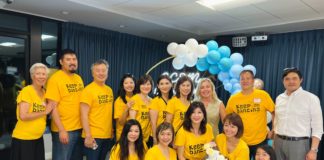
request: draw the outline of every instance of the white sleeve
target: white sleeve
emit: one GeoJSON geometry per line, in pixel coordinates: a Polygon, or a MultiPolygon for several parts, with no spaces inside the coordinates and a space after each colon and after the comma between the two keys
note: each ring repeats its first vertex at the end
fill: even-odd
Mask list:
{"type": "Polygon", "coordinates": [[[311,101],[310,109],[311,117],[311,122],[312,136],[314,136],[320,139],[321,139],[323,132],[323,120],[321,107],[319,98],[317,96],[313,95],[312,94],[311,101]]]}

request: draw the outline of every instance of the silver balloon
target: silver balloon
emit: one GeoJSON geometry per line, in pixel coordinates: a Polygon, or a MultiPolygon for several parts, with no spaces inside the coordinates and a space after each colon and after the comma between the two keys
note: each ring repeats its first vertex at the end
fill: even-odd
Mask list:
{"type": "Polygon", "coordinates": [[[254,81],[254,88],[257,89],[263,89],[264,87],[264,83],[261,79],[257,78],[255,78],[254,81]]]}

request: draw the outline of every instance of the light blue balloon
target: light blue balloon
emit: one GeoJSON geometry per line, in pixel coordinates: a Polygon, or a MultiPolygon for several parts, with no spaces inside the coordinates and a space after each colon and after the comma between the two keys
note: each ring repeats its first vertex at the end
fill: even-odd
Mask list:
{"type": "Polygon", "coordinates": [[[224,72],[222,71],[218,73],[218,79],[223,82],[225,79],[229,79],[230,77],[228,72],[224,72]]]}
{"type": "Polygon", "coordinates": [[[240,92],[242,90],[235,90],[231,92],[231,95],[233,95],[240,92]]]}
{"type": "Polygon", "coordinates": [[[235,78],[232,78],[230,81],[230,82],[233,86],[234,84],[239,82],[239,80],[235,78]]]}
{"type": "Polygon", "coordinates": [[[240,77],[240,73],[243,71],[243,67],[241,65],[237,64],[233,65],[230,69],[229,72],[231,76],[238,79],[240,77]]]}
{"type": "Polygon", "coordinates": [[[243,57],[242,54],[238,53],[233,53],[230,57],[230,59],[234,62],[232,63],[242,65],[243,61],[243,57]]]}
{"type": "Polygon", "coordinates": [[[230,56],[231,51],[229,47],[227,46],[222,46],[218,48],[219,53],[220,52],[222,59],[224,57],[229,58],[230,56]]]}
{"type": "Polygon", "coordinates": [[[207,57],[207,62],[210,64],[214,64],[218,63],[219,59],[220,61],[221,56],[219,52],[214,50],[213,50],[209,52],[208,52],[207,56],[206,59],[207,57]]]}
{"type": "Polygon", "coordinates": [[[241,90],[241,85],[239,83],[235,83],[234,85],[233,83],[233,90],[241,90]]]}
{"type": "Polygon", "coordinates": [[[232,84],[230,83],[226,83],[224,86],[224,88],[225,90],[230,92],[232,88],[232,84]]]}
{"type": "Polygon", "coordinates": [[[210,65],[208,71],[209,69],[209,73],[213,75],[217,74],[221,71],[220,70],[217,65],[213,64],[214,65],[210,65]]]}
{"type": "Polygon", "coordinates": [[[226,83],[230,83],[230,80],[229,79],[225,79],[222,81],[223,83],[224,86],[226,83]]]}
{"type": "Polygon", "coordinates": [[[199,58],[197,62],[196,67],[198,71],[204,71],[208,70],[209,66],[210,66],[209,63],[208,63],[206,58],[199,58]]]}
{"type": "Polygon", "coordinates": [[[251,66],[250,64],[245,66],[244,65],[243,70],[249,70],[253,72],[254,76],[256,75],[256,69],[252,64],[251,66]]]}
{"type": "Polygon", "coordinates": [[[208,49],[208,51],[217,50],[218,48],[218,44],[215,40],[211,40],[207,42],[206,45],[208,49]]]}
{"type": "Polygon", "coordinates": [[[221,67],[219,68],[223,71],[229,71],[233,64],[232,60],[229,58],[222,58],[219,63],[221,67]]]}

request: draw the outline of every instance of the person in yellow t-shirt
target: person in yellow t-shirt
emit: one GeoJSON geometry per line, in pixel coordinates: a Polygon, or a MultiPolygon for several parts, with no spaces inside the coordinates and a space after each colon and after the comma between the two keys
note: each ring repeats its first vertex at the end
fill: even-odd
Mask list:
{"type": "Polygon", "coordinates": [[[135,91],[135,81],[136,81],[133,75],[128,73],[126,75],[125,73],[120,82],[118,93],[118,97],[115,101],[114,106],[114,118],[116,122],[116,140],[118,141],[120,137],[123,127],[129,116],[129,112],[130,108],[134,105],[134,101],[131,100],[131,97],[134,95],[135,91]]]}
{"type": "Polygon", "coordinates": [[[240,115],[242,119],[245,130],[244,131],[242,138],[248,145],[250,150],[250,158],[254,157],[256,149],[259,145],[266,144],[267,142],[267,134],[270,139],[273,134],[273,130],[269,131],[267,129],[267,111],[272,112],[272,121],[274,117],[274,103],[269,94],[262,90],[254,89],[254,75],[252,71],[248,70],[243,70],[240,74],[240,82],[242,91],[236,94],[231,96],[227,103],[226,112],[228,114],[234,112],[240,115]]]}
{"type": "Polygon", "coordinates": [[[46,126],[46,115],[50,113],[52,109],[51,106],[45,106],[45,91],[43,87],[47,79],[48,69],[45,64],[40,63],[36,63],[31,66],[30,71],[30,75],[32,80],[32,84],[25,87],[21,90],[17,98],[17,122],[12,134],[11,151],[10,160],[21,160],[26,159],[41,160],[45,160],[43,134],[45,130],[46,126]]]}
{"type": "Polygon", "coordinates": [[[183,160],[187,159],[192,160],[201,160],[207,156],[206,152],[204,148],[204,144],[209,143],[214,140],[213,132],[211,126],[207,122],[206,116],[207,114],[203,103],[198,101],[194,101],[196,102],[191,103],[185,115],[185,119],[182,126],[179,130],[176,136],[175,145],[177,149],[178,160],[183,160]]]}
{"type": "Polygon", "coordinates": [[[121,136],[119,140],[114,146],[111,151],[110,156],[110,160],[144,160],[145,154],[147,150],[147,146],[146,145],[144,141],[143,143],[143,135],[142,130],[140,124],[137,120],[133,119],[130,119],[125,123],[121,136]]]}
{"type": "Polygon", "coordinates": [[[152,128],[152,132],[154,143],[155,144],[157,144],[157,139],[155,131],[156,131],[156,127],[158,126],[165,121],[166,116],[167,112],[166,113],[167,102],[171,99],[173,95],[172,82],[169,76],[165,75],[160,75],[157,81],[157,96],[152,100],[150,106],[149,105],[150,112],[149,110],[151,123],[152,128]]]}
{"type": "Polygon", "coordinates": [[[187,76],[183,76],[181,77],[180,77],[176,84],[175,89],[176,95],[170,100],[168,102],[166,111],[168,112],[166,116],[166,122],[172,123],[175,130],[175,133],[177,133],[180,127],[181,127],[184,120],[185,114],[188,108],[189,107],[193,92],[193,83],[191,79],[187,76]]]}
{"type": "Polygon", "coordinates": [[[238,114],[234,113],[229,113],[224,119],[223,131],[225,132],[216,136],[216,143],[217,147],[221,154],[230,160],[249,160],[249,149],[247,145],[241,138],[243,134],[244,130],[243,124],[242,120],[238,114]]]}
{"type": "Polygon", "coordinates": [[[106,60],[101,59],[94,63],[91,67],[93,79],[93,82],[86,86],[82,92],[80,101],[82,126],[83,126],[82,138],[84,138],[84,152],[86,156],[87,160],[105,160],[109,151],[113,145],[113,124],[112,120],[113,104],[113,92],[111,88],[105,84],[108,76],[108,72],[109,66],[106,60]]]}
{"type": "Polygon", "coordinates": [[[157,128],[156,133],[157,141],[157,145],[155,145],[151,148],[148,151],[145,156],[145,160],[177,160],[177,158],[176,151],[172,148],[169,147],[170,143],[171,145],[174,139],[174,130],[172,124],[167,122],[162,122],[157,128]]]}
{"type": "Polygon", "coordinates": [[[145,75],[140,77],[136,84],[136,93],[138,93],[131,98],[134,102],[134,104],[130,111],[129,115],[130,119],[136,119],[141,125],[143,133],[143,138],[149,148],[153,146],[153,138],[149,136],[153,133],[152,132],[149,114],[149,108],[148,108],[151,102],[151,98],[147,95],[152,91],[153,82],[152,79],[149,75],[145,75]]]}
{"type": "Polygon", "coordinates": [[[81,123],[80,106],[80,101],[81,93],[84,87],[83,81],[80,76],[75,73],[77,69],[78,65],[76,54],[73,50],[67,49],[62,51],[61,56],[59,61],[62,68],[50,77],[48,81],[47,86],[45,97],[47,99],[48,105],[53,107],[52,116],[51,126],[53,143],[52,144],[53,151],[52,156],[52,160],[72,159],[77,160],[82,159],[82,150],[83,148],[81,136],[82,127],[81,123]]]}

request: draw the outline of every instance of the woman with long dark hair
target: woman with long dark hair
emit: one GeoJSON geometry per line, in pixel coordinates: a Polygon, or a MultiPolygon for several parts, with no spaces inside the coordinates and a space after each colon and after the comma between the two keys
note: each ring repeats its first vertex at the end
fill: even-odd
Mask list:
{"type": "Polygon", "coordinates": [[[142,130],[140,124],[137,120],[131,119],[126,122],[122,131],[121,136],[119,140],[112,149],[111,152],[110,156],[110,160],[142,160],[144,159],[147,148],[144,142],[143,141],[142,130]]]}
{"type": "Polygon", "coordinates": [[[143,133],[143,138],[145,142],[146,142],[148,147],[152,147],[153,145],[153,139],[154,138],[150,137],[152,131],[151,126],[149,114],[149,106],[151,102],[151,98],[149,96],[150,92],[152,91],[153,83],[151,76],[147,75],[143,75],[145,76],[141,76],[136,85],[136,93],[138,93],[131,98],[134,102],[134,104],[130,111],[129,116],[130,119],[136,119],[141,125],[143,133]]]}
{"type": "Polygon", "coordinates": [[[160,75],[157,81],[157,94],[155,98],[153,98],[149,107],[150,111],[149,110],[151,123],[152,129],[152,133],[154,141],[154,144],[157,144],[157,139],[155,131],[156,131],[156,127],[158,126],[165,121],[166,115],[167,111],[166,113],[167,102],[171,99],[173,95],[172,82],[169,76],[165,75],[160,75]]]}
{"type": "Polygon", "coordinates": [[[175,89],[176,95],[171,99],[168,102],[166,111],[168,112],[166,116],[166,122],[172,123],[176,133],[182,125],[182,124],[184,120],[185,114],[190,104],[191,98],[192,98],[193,88],[193,83],[191,79],[187,76],[184,76],[180,77],[176,84],[175,89]]]}
{"type": "Polygon", "coordinates": [[[120,82],[118,92],[118,97],[115,101],[114,106],[114,118],[116,122],[116,139],[117,141],[120,137],[123,127],[129,116],[129,111],[131,107],[132,107],[134,103],[131,99],[135,92],[135,79],[133,75],[128,73],[126,75],[125,73],[120,82]]]}
{"type": "Polygon", "coordinates": [[[194,101],[196,102],[191,103],[185,115],[185,119],[184,120],[183,125],[179,130],[176,136],[175,144],[177,148],[178,159],[181,160],[189,159],[192,160],[200,160],[206,157],[206,153],[204,149],[204,144],[210,143],[214,138],[212,128],[207,122],[207,114],[203,103],[198,101],[194,101]]]}

